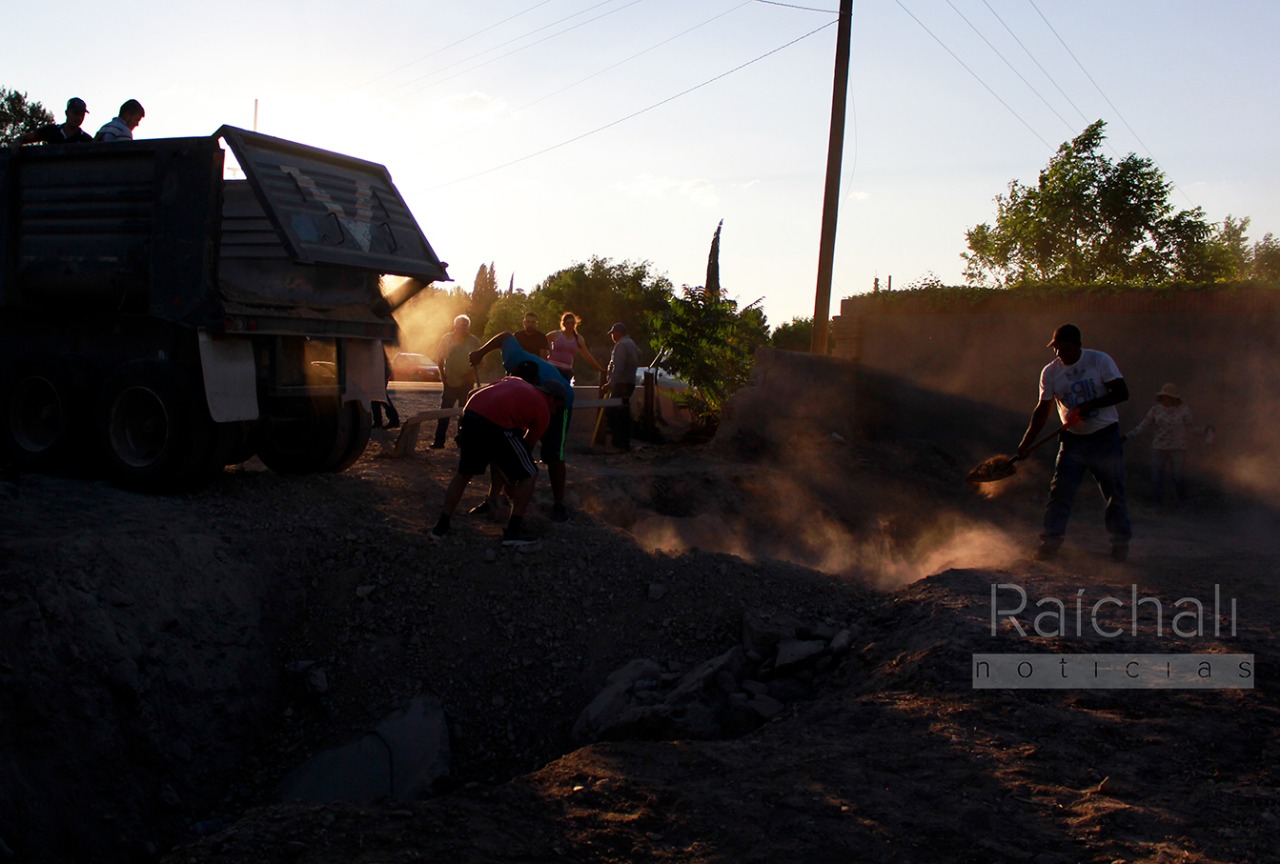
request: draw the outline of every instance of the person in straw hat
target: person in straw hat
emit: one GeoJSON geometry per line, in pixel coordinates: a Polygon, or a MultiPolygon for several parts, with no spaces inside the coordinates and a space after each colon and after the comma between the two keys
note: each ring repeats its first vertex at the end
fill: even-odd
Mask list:
{"type": "MultiPolygon", "coordinates": [[[[1156,404],[1151,407],[1142,421],[1125,435],[1125,439],[1137,438],[1150,429],[1154,430],[1151,446],[1151,473],[1153,501],[1162,502],[1166,470],[1170,476],[1178,503],[1186,502],[1185,466],[1188,443],[1188,431],[1197,429],[1190,410],[1183,400],[1174,384],[1166,382],[1155,395],[1156,404]]],[[[1202,432],[1207,436],[1211,433],[1208,426],[1202,432]]]]}

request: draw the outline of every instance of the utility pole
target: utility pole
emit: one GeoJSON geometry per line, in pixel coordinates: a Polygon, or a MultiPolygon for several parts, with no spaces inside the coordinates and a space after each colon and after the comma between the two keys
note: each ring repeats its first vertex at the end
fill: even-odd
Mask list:
{"type": "Polygon", "coordinates": [[[852,10],[853,0],[840,0],[831,119],[818,270],[811,348],[812,354],[823,355],[827,353],[827,334],[830,317],[830,305],[840,188],[840,181],[849,72],[852,10]]]}

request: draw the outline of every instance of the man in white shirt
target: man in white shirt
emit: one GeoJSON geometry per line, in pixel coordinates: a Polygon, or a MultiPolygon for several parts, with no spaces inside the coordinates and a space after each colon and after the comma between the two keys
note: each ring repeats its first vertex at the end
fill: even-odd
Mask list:
{"type": "Polygon", "coordinates": [[[94,137],[94,142],[106,142],[132,140],[134,130],[146,114],[142,106],[136,99],[130,99],[121,105],[119,115],[100,128],[94,137]]]}
{"type": "Polygon", "coordinates": [[[1053,349],[1057,358],[1043,368],[1040,376],[1039,399],[1017,451],[1025,459],[1056,404],[1063,426],[1037,557],[1042,560],[1055,557],[1061,547],[1075,496],[1087,470],[1092,473],[1106,502],[1105,524],[1111,540],[1111,557],[1117,561],[1126,561],[1131,533],[1124,482],[1123,448],[1116,405],[1128,399],[1128,388],[1112,357],[1100,351],[1082,348],[1081,331],[1073,324],[1058,326],[1048,347],[1053,349]]]}

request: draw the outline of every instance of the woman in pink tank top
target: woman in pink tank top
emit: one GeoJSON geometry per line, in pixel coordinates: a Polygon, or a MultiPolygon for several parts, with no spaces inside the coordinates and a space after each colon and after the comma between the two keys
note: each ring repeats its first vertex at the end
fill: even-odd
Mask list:
{"type": "Polygon", "coordinates": [[[576,329],[578,321],[573,312],[566,312],[562,315],[560,329],[547,334],[550,351],[549,361],[561,372],[567,383],[572,378],[574,357],[580,352],[584,358],[600,373],[604,372],[603,368],[590,352],[584,338],[576,329]]]}

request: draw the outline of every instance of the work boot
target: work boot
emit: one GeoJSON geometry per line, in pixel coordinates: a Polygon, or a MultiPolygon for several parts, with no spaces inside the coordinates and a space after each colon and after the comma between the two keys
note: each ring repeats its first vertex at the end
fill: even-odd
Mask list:
{"type": "Polygon", "coordinates": [[[1040,561],[1052,560],[1058,556],[1063,539],[1054,537],[1042,539],[1034,557],[1040,561]]]}
{"type": "Polygon", "coordinates": [[[445,515],[441,515],[433,528],[429,531],[429,538],[433,541],[437,542],[443,539],[448,534],[450,527],[450,518],[445,515]]]}

